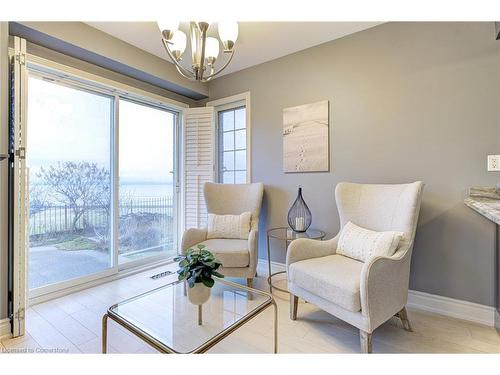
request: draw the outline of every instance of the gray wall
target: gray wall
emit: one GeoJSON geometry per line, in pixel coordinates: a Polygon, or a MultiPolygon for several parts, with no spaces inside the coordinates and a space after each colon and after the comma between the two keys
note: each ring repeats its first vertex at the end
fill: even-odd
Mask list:
{"type": "MultiPolygon", "coordinates": [[[[265,218],[262,228],[285,224],[287,211],[295,196],[298,185],[303,185],[305,198],[313,213],[313,226],[325,230],[331,238],[340,228],[334,197],[334,189],[339,180],[372,183],[398,183],[423,180],[426,186],[413,257],[410,285],[412,289],[493,306],[493,267],[494,225],[463,205],[466,189],[471,186],[496,184],[500,175],[486,172],[486,154],[500,152],[500,42],[496,41],[494,22],[484,23],[389,23],[216,79],[209,86],[209,96],[211,100],[246,91],[251,91],[252,139],[252,180],[265,182],[265,218]],[[326,99],[330,100],[331,171],[327,173],[287,174],[282,173],[282,108],[326,99]]],[[[284,246],[276,243],[272,248],[272,259],[283,262],[285,258],[284,246]]],[[[265,241],[261,230],[260,257],[265,258],[265,241]]]]}

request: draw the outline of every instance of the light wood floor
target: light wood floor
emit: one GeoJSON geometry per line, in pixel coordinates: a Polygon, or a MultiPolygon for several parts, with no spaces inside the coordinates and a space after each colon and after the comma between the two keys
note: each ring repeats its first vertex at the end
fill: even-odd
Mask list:
{"type": "MultiPolygon", "coordinates": [[[[152,281],[149,276],[165,269],[174,269],[175,265],[162,267],[108,283],[44,303],[33,306],[27,311],[27,334],[23,337],[6,340],[0,343],[0,351],[27,349],[35,352],[41,348],[58,348],[71,353],[101,353],[101,317],[110,305],[145,291],[155,288],[175,279],[175,275],[152,281]]],[[[500,338],[494,328],[411,309],[409,314],[414,333],[404,331],[400,326],[400,322],[395,318],[377,329],[373,336],[373,352],[378,353],[500,353],[500,338]]],[[[290,321],[288,295],[278,292],[274,294],[278,303],[279,319],[279,353],[359,353],[359,334],[355,328],[322,311],[311,304],[300,301],[297,321],[290,321]]],[[[272,308],[263,313],[225,339],[210,351],[214,353],[272,353],[272,308]]],[[[110,321],[109,325],[108,350],[113,353],[155,353],[156,351],[128,332],[110,321]]],[[[254,284],[256,288],[268,290],[265,277],[258,277],[254,284]]],[[[267,275],[267,271],[259,269],[259,275],[267,275]]]]}

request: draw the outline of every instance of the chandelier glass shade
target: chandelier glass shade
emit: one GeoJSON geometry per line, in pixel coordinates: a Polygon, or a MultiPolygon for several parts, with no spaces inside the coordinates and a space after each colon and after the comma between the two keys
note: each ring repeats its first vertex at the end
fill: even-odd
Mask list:
{"type": "Polygon", "coordinates": [[[219,39],[207,36],[207,31],[210,25],[208,22],[199,22],[191,21],[189,24],[189,40],[191,47],[191,69],[186,68],[180,64],[186,49],[188,37],[183,31],[179,30],[179,22],[160,22],[159,20],[158,25],[162,35],[162,42],[167,53],[181,75],[189,79],[203,82],[207,82],[220,73],[227,67],[233,58],[235,45],[238,35],[238,26],[237,22],[218,22],[218,29],[219,39]],[[226,61],[217,71],[214,64],[218,60],[220,51],[220,42],[223,48],[223,53],[228,55],[226,61]]]}

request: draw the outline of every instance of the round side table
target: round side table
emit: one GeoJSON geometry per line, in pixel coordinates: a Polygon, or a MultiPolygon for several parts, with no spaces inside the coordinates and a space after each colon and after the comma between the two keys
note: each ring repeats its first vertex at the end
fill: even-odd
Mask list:
{"type": "Polygon", "coordinates": [[[270,291],[272,293],[273,288],[279,291],[283,292],[288,293],[288,291],[284,289],[278,287],[272,284],[272,277],[281,274],[286,273],[286,271],[281,271],[273,273],[271,269],[270,248],[270,240],[271,238],[280,240],[284,242],[285,246],[285,250],[287,250],[289,243],[296,239],[303,238],[321,240],[325,237],[325,232],[319,230],[313,229],[309,229],[305,232],[301,232],[301,233],[293,231],[290,227],[278,227],[267,230],[267,244],[268,262],[269,276],[267,280],[269,285],[270,291]]]}

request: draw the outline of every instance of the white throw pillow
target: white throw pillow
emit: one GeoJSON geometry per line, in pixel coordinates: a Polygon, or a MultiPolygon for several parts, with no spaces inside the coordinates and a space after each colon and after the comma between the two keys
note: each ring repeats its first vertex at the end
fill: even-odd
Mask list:
{"type": "Polygon", "coordinates": [[[403,235],[403,232],[391,231],[386,231],[380,232],[374,231],[360,227],[349,221],[341,230],[336,253],[342,255],[365,262],[376,256],[392,256],[395,252],[403,235]]]}
{"type": "Polygon", "coordinates": [[[251,212],[245,212],[239,215],[222,215],[208,214],[207,229],[207,239],[248,239],[248,237],[250,230],[251,212]]]}

